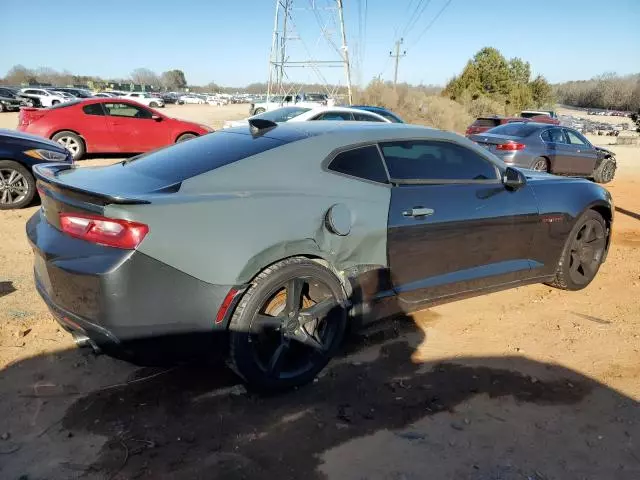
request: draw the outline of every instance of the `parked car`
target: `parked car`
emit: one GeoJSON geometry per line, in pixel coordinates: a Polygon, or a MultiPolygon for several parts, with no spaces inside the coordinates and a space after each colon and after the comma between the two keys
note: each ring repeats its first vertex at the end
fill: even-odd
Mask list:
{"type": "Polygon", "coordinates": [[[506,164],[556,174],[588,177],[599,183],[608,183],[615,177],[616,161],[614,153],[602,147],[592,145],[580,132],[571,128],[531,122],[520,122],[498,126],[481,134],[471,135],[469,138],[501,158],[506,164]]]}
{"type": "Polygon", "coordinates": [[[194,95],[183,95],[179,97],[180,101],[185,104],[205,104],[206,102],[204,99],[194,95]]]}
{"type": "Polygon", "coordinates": [[[0,210],[23,208],[31,204],[34,198],[37,197],[36,184],[32,171],[33,166],[42,163],[61,162],[71,164],[72,158],[69,152],[56,143],[37,136],[0,128],[0,210]]]}
{"type": "Polygon", "coordinates": [[[255,115],[287,106],[297,105],[296,106],[312,108],[328,105],[328,95],[313,93],[308,94],[302,93],[294,95],[273,95],[263,101],[256,103],[251,103],[250,108],[250,114],[255,115]]]}
{"type": "Polygon", "coordinates": [[[25,105],[25,100],[17,95],[17,91],[9,88],[4,87],[0,87],[0,113],[6,111],[15,111],[19,110],[21,106],[25,105]]]}
{"type": "Polygon", "coordinates": [[[550,117],[554,119],[558,119],[558,114],[554,111],[548,110],[550,111],[542,110],[525,110],[520,113],[520,117],[525,118],[532,118],[542,116],[546,116],[550,117]]]}
{"type": "Polygon", "coordinates": [[[382,116],[394,123],[404,123],[404,121],[397,115],[389,110],[382,107],[375,106],[361,105],[355,105],[350,107],[353,108],[373,112],[382,116]]]}
{"type": "Polygon", "coordinates": [[[484,132],[497,126],[515,122],[522,122],[531,121],[560,125],[560,121],[547,115],[538,115],[530,118],[518,117],[505,117],[496,115],[494,116],[478,117],[466,130],[465,135],[468,136],[484,132]]]}
{"type": "Polygon", "coordinates": [[[34,88],[24,88],[19,91],[19,95],[25,98],[27,105],[32,106],[36,106],[49,107],[63,103],[69,100],[63,96],[44,89],[34,88]]]}
{"type": "Polygon", "coordinates": [[[43,194],[43,207],[27,222],[27,233],[35,255],[35,286],[63,328],[82,344],[139,364],[227,352],[233,369],[250,384],[265,388],[285,388],[312,381],[337,351],[347,328],[357,329],[396,312],[414,311],[440,302],[541,281],[569,291],[585,288],[594,278],[609,249],[613,207],[609,191],[587,180],[556,176],[509,167],[493,154],[458,134],[418,126],[387,123],[311,122],[279,124],[255,120],[248,126],[224,130],[110,166],[89,169],[56,165],[35,167],[43,194]]]}
{"type": "Polygon", "coordinates": [[[72,94],[64,91],[60,91],[52,89],[49,89],[50,92],[63,97],[67,101],[72,100],[78,98],[72,94]]]}
{"type": "Polygon", "coordinates": [[[165,105],[163,99],[155,96],[150,93],[146,92],[131,92],[122,96],[121,98],[129,99],[152,108],[164,107],[165,105]]]}
{"type": "Polygon", "coordinates": [[[302,122],[318,120],[347,121],[369,121],[390,123],[391,121],[384,117],[376,113],[345,107],[320,107],[312,108],[297,106],[289,106],[266,112],[242,120],[230,121],[226,121],[222,128],[228,128],[246,125],[253,119],[259,119],[277,123],[290,122],[302,122]]]}
{"type": "Polygon", "coordinates": [[[86,89],[81,88],[69,87],[56,87],[55,90],[62,91],[69,93],[77,98],[90,98],[93,96],[92,92],[86,89]]]}
{"type": "Polygon", "coordinates": [[[133,100],[118,98],[94,98],[81,101],[77,100],[46,109],[22,108],[19,117],[18,130],[35,134],[54,140],[70,150],[75,160],[79,159],[86,153],[133,153],[144,152],[175,143],[184,141],[211,131],[207,126],[168,117],[133,100]]]}
{"type": "Polygon", "coordinates": [[[98,92],[100,93],[95,93],[93,96],[97,98],[111,98],[118,97],[119,95],[114,93],[106,92],[98,92]]]}

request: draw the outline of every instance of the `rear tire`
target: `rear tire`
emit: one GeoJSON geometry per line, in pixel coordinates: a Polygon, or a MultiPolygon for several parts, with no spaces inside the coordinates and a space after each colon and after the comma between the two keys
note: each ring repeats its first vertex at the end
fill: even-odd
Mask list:
{"type": "Polygon", "coordinates": [[[5,108],[3,104],[1,102],[0,105],[0,113],[2,113],[3,112],[5,108]]]}
{"type": "Polygon", "coordinates": [[[78,135],[73,132],[67,131],[59,132],[52,137],[52,140],[58,143],[70,151],[74,160],[75,161],[79,160],[85,154],[86,150],[85,144],[82,138],[78,135]]]}
{"type": "Polygon", "coordinates": [[[582,289],[589,285],[599,270],[603,260],[609,234],[607,224],[602,215],[593,210],[588,210],[579,217],[570,233],[558,263],[555,279],[548,284],[559,289],[575,291],[582,289]]]}
{"type": "Polygon", "coordinates": [[[603,159],[593,173],[593,179],[596,183],[604,184],[608,183],[613,180],[617,166],[615,159],[611,157],[606,157],[608,158],[603,159]]]}
{"type": "Polygon", "coordinates": [[[255,115],[263,113],[266,111],[264,108],[258,108],[254,110],[253,115],[255,115]]]}
{"type": "Polygon", "coordinates": [[[56,100],[53,100],[51,104],[51,106],[54,106],[60,104],[60,101],[56,100]]]}
{"type": "Polygon", "coordinates": [[[36,189],[35,179],[29,170],[19,163],[9,160],[0,160],[0,210],[18,209],[26,207],[31,203],[35,195],[36,189]]]}
{"type": "Polygon", "coordinates": [[[158,107],[158,103],[154,102],[150,102],[149,107],[153,108],[157,108],[158,107]]]}
{"type": "Polygon", "coordinates": [[[189,133],[186,133],[181,135],[177,138],[176,143],[180,143],[194,138],[198,136],[197,135],[189,133]]]}
{"type": "Polygon", "coordinates": [[[531,168],[531,169],[536,171],[549,173],[548,172],[550,171],[549,164],[549,160],[544,157],[539,157],[534,160],[532,167],[531,168]]]}
{"type": "Polygon", "coordinates": [[[260,389],[275,390],[290,388],[311,382],[335,354],[343,339],[347,323],[345,303],[346,297],[341,283],[329,269],[308,259],[295,257],[284,260],[266,269],[256,277],[251,286],[243,296],[231,319],[229,328],[230,336],[229,362],[232,369],[250,385],[260,389]]]}

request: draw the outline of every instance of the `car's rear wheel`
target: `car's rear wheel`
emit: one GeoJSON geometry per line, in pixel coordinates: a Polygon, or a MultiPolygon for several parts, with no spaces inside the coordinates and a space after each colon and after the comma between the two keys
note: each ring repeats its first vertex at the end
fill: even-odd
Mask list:
{"type": "Polygon", "coordinates": [[[594,278],[598,271],[603,260],[609,234],[607,224],[602,215],[593,210],[588,210],[577,220],[569,236],[559,261],[556,272],[556,277],[550,284],[555,287],[567,290],[579,290],[586,287],[594,278]]]}
{"type": "Polygon", "coordinates": [[[343,338],[347,321],[344,291],[340,282],[330,270],[315,262],[302,258],[290,258],[268,268],[258,275],[252,285],[242,298],[232,317],[230,324],[230,363],[233,369],[251,385],[259,388],[272,389],[290,388],[310,382],[324,368],[339,346],[343,338]]]}
{"type": "Polygon", "coordinates": [[[265,109],[263,108],[256,108],[253,113],[253,115],[255,115],[260,114],[265,112],[265,109]]]}
{"type": "Polygon", "coordinates": [[[603,184],[612,181],[615,175],[616,170],[617,166],[615,159],[608,157],[603,159],[593,173],[593,179],[595,182],[603,184]]]}
{"type": "Polygon", "coordinates": [[[543,172],[549,172],[549,163],[547,159],[543,157],[539,157],[534,160],[534,162],[532,168],[532,170],[543,172]]]}
{"type": "Polygon", "coordinates": [[[51,104],[53,106],[54,106],[60,103],[61,102],[57,100],[53,100],[51,104]]]}
{"type": "Polygon", "coordinates": [[[2,113],[3,112],[5,108],[3,104],[0,101],[0,113],[2,113]]]}
{"type": "Polygon", "coordinates": [[[25,207],[31,203],[35,194],[36,189],[34,177],[25,167],[16,162],[8,160],[0,160],[0,210],[17,209],[25,207]]]}
{"type": "Polygon", "coordinates": [[[152,108],[156,108],[158,107],[158,103],[156,102],[150,102],[149,106],[152,108]]]}
{"type": "Polygon", "coordinates": [[[36,103],[35,104],[35,100],[31,99],[27,99],[26,101],[25,99],[25,103],[27,107],[35,107],[36,103]]]}
{"type": "Polygon", "coordinates": [[[85,145],[83,139],[78,135],[72,132],[68,131],[64,131],[56,134],[52,137],[52,140],[58,143],[71,152],[72,156],[74,160],[79,160],[85,153],[85,145]]]}
{"type": "Polygon", "coordinates": [[[179,143],[195,138],[197,135],[189,133],[188,133],[180,135],[177,139],[175,143],[179,143]]]}

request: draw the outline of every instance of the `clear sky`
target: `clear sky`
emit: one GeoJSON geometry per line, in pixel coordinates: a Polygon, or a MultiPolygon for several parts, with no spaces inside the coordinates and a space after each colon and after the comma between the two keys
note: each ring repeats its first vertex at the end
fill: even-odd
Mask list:
{"type": "MultiPolygon", "coordinates": [[[[343,0],[350,55],[356,56],[356,81],[365,83],[380,73],[384,79],[393,79],[393,65],[389,57],[396,36],[404,32],[406,55],[400,62],[399,80],[412,83],[443,84],[462,69],[469,58],[483,46],[495,46],[507,57],[518,56],[530,62],[534,73],[542,73],[551,82],[588,78],[608,70],[623,74],[640,72],[640,0],[453,0],[442,10],[449,0],[343,0]],[[412,28],[405,28],[417,7],[422,13],[412,28]]],[[[134,68],[143,67],[159,72],[175,68],[183,69],[190,84],[203,84],[213,81],[224,86],[241,86],[251,82],[266,81],[275,0],[0,0],[0,77],[15,63],[31,68],[43,66],[107,78],[126,78],[134,68]]],[[[291,60],[307,58],[305,47],[318,60],[335,58],[336,52],[319,40],[320,30],[312,12],[301,9],[293,11],[299,40],[289,40],[291,60]]],[[[313,1],[322,8],[333,0],[295,0],[294,7],[307,7],[313,1]]],[[[311,81],[319,79],[311,70],[299,70],[295,80],[311,81]]],[[[340,79],[343,70],[334,69],[322,74],[330,81],[340,79]]],[[[337,25],[329,21],[329,35],[339,44],[337,25]]]]}

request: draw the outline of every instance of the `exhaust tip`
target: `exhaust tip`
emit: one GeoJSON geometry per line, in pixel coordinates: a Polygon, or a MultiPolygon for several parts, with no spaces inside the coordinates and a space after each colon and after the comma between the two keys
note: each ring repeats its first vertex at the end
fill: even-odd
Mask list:
{"type": "Polygon", "coordinates": [[[75,343],[78,348],[90,348],[97,354],[101,353],[100,349],[89,337],[83,334],[77,333],[73,333],[72,335],[75,343]]]}

